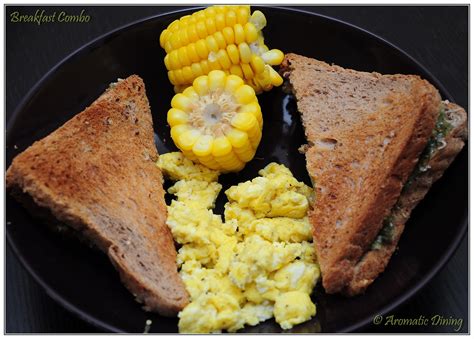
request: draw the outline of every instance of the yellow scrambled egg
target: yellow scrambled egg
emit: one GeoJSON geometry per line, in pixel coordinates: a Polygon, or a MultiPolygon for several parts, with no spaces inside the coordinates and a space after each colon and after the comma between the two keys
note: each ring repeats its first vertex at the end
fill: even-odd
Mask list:
{"type": "Polygon", "coordinates": [[[201,165],[195,165],[192,161],[188,159],[180,152],[172,152],[160,155],[157,163],[164,175],[170,179],[175,181],[184,179],[188,180],[192,180],[192,179],[210,182],[217,181],[219,175],[218,171],[213,170],[201,165]]]}
{"type": "Polygon", "coordinates": [[[294,179],[292,174],[285,166],[272,163],[259,172],[259,177],[232,187],[225,192],[229,201],[225,206],[225,220],[211,211],[222,186],[217,183],[218,173],[190,162],[177,152],[161,155],[159,165],[168,177],[178,181],[167,191],[176,197],[168,208],[168,224],[175,239],[181,246],[177,253],[181,276],[191,297],[191,302],[179,314],[179,331],[186,333],[206,333],[226,331],[234,332],[248,325],[254,325],[273,317],[283,329],[288,329],[311,318],[317,312],[310,295],[320,275],[312,243],[311,227],[306,216],[313,189],[294,179]]]}

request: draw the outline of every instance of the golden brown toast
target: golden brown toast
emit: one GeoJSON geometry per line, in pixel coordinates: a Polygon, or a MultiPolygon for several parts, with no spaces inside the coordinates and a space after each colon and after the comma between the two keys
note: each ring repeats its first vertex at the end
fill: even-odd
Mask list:
{"type": "MultiPolygon", "coordinates": [[[[316,198],[310,214],[315,245],[321,267],[323,286],[328,293],[344,292],[348,294],[361,293],[385,267],[394,250],[387,251],[384,255],[377,255],[377,263],[383,263],[382,256],[386,262],[365,277],[358,265],[368,251],[382,228],[384,218],[390,214],[402,191],[403,186],[412,172],[432,132],[441,108],[441,99],[439,93],[431,84],[417,76],[409,75],[384,75],[351,70],[294,54],[286,54],[281,70],[297,100],[298,109],[301,114],[308,143],[306,154],[307,170],[313,182],[316,198]]],[[[370,270],[369,259],[365,267],[370,270]]]]}
{"type": "Polygon", "coordinates": [[[164,315],[175,315],[188,303],[188,295],[177,271],[176,254],[172,235],[166,224],[167,213],[162,184],[163,179],[160,171],[155,165],[158,155],[155,147],[151,114],[143,80],[133,75],[114,84],[92,104],[42,140],[37,141],[14,159],[6,174],[7,189],[17,198],[29,207],[35,206],[46,211],[59,221],[69,226],[82,237],[87,239],[108,255],[125,285],[146,310],[159,312],[164,315]]]}

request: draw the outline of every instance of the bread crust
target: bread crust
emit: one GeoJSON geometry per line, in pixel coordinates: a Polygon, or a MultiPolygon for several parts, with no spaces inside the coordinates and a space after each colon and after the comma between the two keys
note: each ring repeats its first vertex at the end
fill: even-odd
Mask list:
{"type": "Polygon", "coordinates": [[[341,293],[354,278],[356,265],[367,251],[382,227],[382,222],[398,199],[404,183],[412,171],[433,130],[440,109],[441,101],[438,91],[426,81],[417,76],[409,75],[384,75],[351,70],[294,54],[287,54],[281,68],[282,73],[289,83],[298,105],[309,146],[306,153],[307,169],[316,192],[315,204],[308,214],[313,227],[313,237],[322,273],[322,283],[327,293],[341,293]]]}
{"type": "Polygon", "coordinates": [[[453,127],[445,138],[446,146],[437,150],[430,159],[427,166],[428,170],[416,176],[410,186],[402,192],[397,202],[397,207],[392,211],[394,231],[393,241],[379,248],[368,251],[356,265],[352,279],[342,292],[350,297],[364,292],[369,285],[375,280],[377,276],[383,272],[396,248],[399,240],[412,211],[425,196],[434,182],[440,178],[464,146],[467,136],[467,114],[463,108],[455,104],[447,102],[446,107],[447,120],[453,127]]]}
{"type": "Polygon", "coordinates": [[[144,309],[169,316],[176,315],[188,302],[188,296],[183,283],[177,272],[176,251],[171,233],[166,224],[167,213],[162,184],[162,174],[155,164],[158,156],[154,142],[153,123],[144,83],[140,77],[133,75],[114,84],[91,105],[46,137],[36,142],[15,158],[6,173],[6,188],[21,201],[31,200],[41,209],[46,210],[59,221],[67,225],[107,254],[119,273],[122,281],[139,302],[144,303],[144,309]]]}

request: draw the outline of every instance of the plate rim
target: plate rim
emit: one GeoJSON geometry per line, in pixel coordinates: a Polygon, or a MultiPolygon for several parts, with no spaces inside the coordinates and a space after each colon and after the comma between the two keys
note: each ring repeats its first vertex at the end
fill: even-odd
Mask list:
{"type": "MultiPolygon", "coordinates": [[[[65,64],[75,58],[79,57],[93,47],[98,45],[107,38],[152,20],[205,8],[207,6],[178,6],[183,8],[138,19],[106,32],[84,44],[65,56],[40,78],[23,97],[9,118],[6,127],[6,148],[8,148],[8,131],[11,130],[21,112],[46,81],[51,77],[65,64]]],[[[374,317],[380,314],[385,314],[398,308],[418,293],[435,277],[451,258],[468,230],[468,212],[462,223],[460,230],[443,253],[440,260],[414,285],[405,291],[391,302],[383,306],[377,312],[370,315],[349,326],[344,327],[337,333],[346,333],[364,329],[372,323],[374,317]]],[[[269,8],[310,16],[314,16],[349,28],[365,35],[391,48],[406,58],[415,66],[421,70],[431,79],[431,83],[441,92],[445,94],[445,99],[454,101],[452,96],[438,79],[423,65],[401,48],[378,35],[356,25],[334,17],[297,8],[291,8],[284,6],[273,6],[260,4],[252,7],[269,8]]],[[[44,281],[28,263],[16,245],[10,233],[6,227],[6,241],[24,268],[56,303],[82,320],[99,329],[117,333],[124,333],[120,329],[96,318],[83,311],[60,295],[44,281]]],[[[6,190],[4,194],[6,199],[6,190]]]]}

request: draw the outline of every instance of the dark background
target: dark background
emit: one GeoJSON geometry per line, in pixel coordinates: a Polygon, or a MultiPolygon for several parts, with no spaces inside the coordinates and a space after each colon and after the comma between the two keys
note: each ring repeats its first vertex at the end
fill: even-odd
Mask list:
{"type": "MultiPolygon", "coordinates": [[[[116,6],[84,7],[17,7],[7,6],[5,10],[6,28],[6,116],[7,122],[21,100],[35,83],[58,62],[87,42],[111,30],[136,20],[178,8],[166,6],[150,7],[146,6],[136,7],[116,6]],[[75,24],[53,23],[39,25],[31,23],[9,23],[10,13],[18,10],[23,14],[34,14],[36,9],[45,9],[49,12],[64,10],[71,14],[79,14],[83,8],[86,14],[92,16],[89,23],[75,24]]],[[[380,7],[366,6],[354,7],[342,6],[326,7],[314,6],[299,8],[334,17],[371,31],[401,48],[420,62],[438,78],[458,103],[467,109],[468,99],[468,6],[441,7],[437,6],[386,6],[380,7]]],[[[5,329],[6,333],[45,332],[79,333],[99,331],[69,313],[56,303],[37,285],[20,264],[8,246],[6,246],[6,290],[5,329]]],[[[463,318],[462,332],[468,332],[468,243],[466,235],[460,246],[446,266],[423,290],[408,302],[392,313],[397,318],[417,318],[421,316],[429,317],[438,314],[446,318],[463,318]]],[[[452,327],[411,326],[407,327],[373,325],[363,330],[368,332],[453,332],[452,327]]]]}

